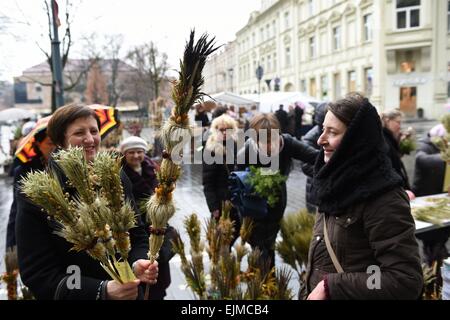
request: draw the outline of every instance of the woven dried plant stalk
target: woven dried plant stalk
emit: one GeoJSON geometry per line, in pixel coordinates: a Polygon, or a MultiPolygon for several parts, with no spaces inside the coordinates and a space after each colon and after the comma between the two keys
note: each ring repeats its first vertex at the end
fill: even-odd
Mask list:
{"type": "MultiPolygon", "coordinates": [[[[159,184],[154,193],[147,203],[147,220],[150,224],[149,250],[148,255],[149,260],[153,263],[158,257],[159,251],[163,243],[166,228],[168,221],[175,213],[175,207],[173,202],[172,195],[181,172],[180,166],[173,161],[172,154],[177,150],[182,150],[185,143],[190,140],[192,131],[189,122],[188,113],[191,107],[205,95],[201,90],[204,83],[202,72],[208,56],[218,49],[214,44],[214,38],[208,40],[208,35],[204,33],[194,45],[195,31],[191,31],[190,38],[185,47],[183,59],[180,63],[179,79],[173,82],[172,97],[175,103],[171,116],[162,127],[161,132],[162,141],[165,149],[163,153],[163,159],[160,170],[157,175],[159,184]]],[[[148,294],[149,286],[146,286],[145,299],[148,299],[148,294]]]]}

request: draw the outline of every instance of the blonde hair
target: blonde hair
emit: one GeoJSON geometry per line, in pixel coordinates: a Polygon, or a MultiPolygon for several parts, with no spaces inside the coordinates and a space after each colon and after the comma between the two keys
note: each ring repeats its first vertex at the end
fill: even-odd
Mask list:
{"type": "Polygon", "coordinates": [[[238,127],[237,123],[233,118],[226,114],[223,114],[212,121],[210,128],[210,135],[206,143],[206,149],[215,151],[217,153],[223,153],[223,141],[219,137],[220,132],[218,129],[219,125],[224,125],[231,130],[232,134],[231,136],[233,140],[237,140],[237,133],[238,127]]]}
{"type": "Polygon", "coordinates": [[[380,117],[384,128],[385,127],[386,127],[388,121],[393,120],[397,118],[401,118],[404,116],[402,112],[400,110],[396,109],[391,109],[380,113],[380,117]]]}

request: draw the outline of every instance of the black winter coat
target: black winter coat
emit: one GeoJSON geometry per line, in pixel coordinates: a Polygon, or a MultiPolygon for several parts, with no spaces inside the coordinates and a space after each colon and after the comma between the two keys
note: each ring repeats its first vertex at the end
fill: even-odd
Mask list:
{"type": "MultiPolygon", "coordinates": [[[[148,200],[153,193],[158,184],[156,173],[159,166],[153,161],[149,157],[145,156],[144,160],[141,165],[142,167],[142,176],[124,162],[123,169],[132,183],[133,194],[137,204],[141,206],[144,201],[148,200]]],[[[169,261],[174,255],[171,251],[172,246],[170,242],[174,235],[174,231],[173,227],[168,227],[166,233],[163,244],[159,252],[158,265],[159,272],[158,273],[157,283],[149,287],[149,300],[163,300],[166,295],[166,290],[169,286],[171,282],[170,269],[169,261]]],[[[143,211],[143,214],[141,218],[144,223],[147,234],[147,238],[150,235],[148,231],[149,224],[146,222],[146,218],[143,211]]]]}
{"type": "MultiPolygon", "coordinates": [[[[38,207],[31,203],[25,195],[20,192],[17,198],[18,207],[16,225],[18,259],[21,278],[37,299],[48,300],[52,299],[75,300],[96,300],[101,281],[111,279],[98,262],[83,252],[77,252],[71,251],[72,245],[63,238],[54,233],[62,226],[58,222],[50,218],[38,207]],[[66,283],[67,277],[73,275],[70,266],[79,266],[81,273],[81,284],[80,289],[69,289],[66,283]]],[[[128,261],[130,265],[138,259],[147,259],[148,245],[148,239],[138,213],[136,227],[130,230],[131,249],[129,253],[128,261]]],[[[136,213],[139,212],[133,197],[131,183],[122,170],[121,175],[125,196],[131,202],[136,213]]],[[[50,159],[49,166],[56,169],[59,174],[60,181],[66,180],[56,163],[50,159]]],[[[70,192],[67,184],[63,183],[66,191],[70,192]]]]}
{"type": "Polygon", "coordinates": [[[383,127],[383,134],[386,142],[389,148],[388,155],[392,163],[392,166],[397,173],[401,176],[402,180],[402,184],[403,188],[407,190],[411,190],[407,173],[403,163],[401,159],[401,156],[399,144],[389,129],[383,127]]]}
{"type": "MultiPolygon", "coordinates": [[[[225,157],[221,163],[217,163],[207,164],[204,160],[202,167],[202,177],[203,189],[207,204],[210,212],[217,210],[221,212],[222,208],[222,202],[226,200],[230,200],[229,181],[228,182],[229,173],[238,169],[234,163],[226,164],[225,157]]],[[[236,162],[235,156],[233,161],[236,162]]]]}
{"type": "MultiPolygon", "coordinates": [[[[249,242],[252,246],[260,249],[262,253],[261,258],[266,261],[270,261],[270,267],[274,267],[275,255],[275,245],[276,237],[280,228],[280,221],[283,217],[287,202],[287,195],[286,182],[283,182],[278,202],[273,207],[269,207],[267,216],[260,219],[255,218],[252,232],[250,236],[249,242]]],[[[280,152],[277,159],[280,173],[286,177],[290,174],[292,159],[295,159],[310,163],[315,162],[318,151],[288,134],[284,134],[280,137],[281,141],[280,152]]],[[[263,159],[258,152],[255,142],[251,139],[247,140],[244,150],[239,150],[238,158],[240,170],[244,170],[251,165],[257,167],[266,167],[270,168],[274,164],[270,162],[264,163],[263,159]],[[245,164],[241,166],[240,161],[242,156],[245,156],[245,164]],[[252,159],[252,154],[257,156],[252,159]],[[255,163],[251,162],[256,159],[255,163]]]]}
{"type": "Polygon", "coordinates": [[[443,191],[446,166],[445,160],[443,161],[439,150],[431,141],[429,136],[421,141],[420,140],[415,159],[415,168],[413,185],[412,190],[416,196],[423,196],[441,193],[446,191],[443,191]]]}
{"type": "Polygon", "coordinates": [[[318,211],[309,252],[307,271],[307,293],[311,292],[322,279],[328,284],[328,291],[330,299],[418,299],[422,289],[423,281],[418,246],[415,236],[415,225],[411,213],[408,196],[401,186],[402,180],[392,167],[387,154],[387,147],[382,134],[380,117],[375,109],[366,98],[364,103],[356,113],[338,147],[329,161],[324,163],[324,153],[322,149],[316,163],[313,188],[317,195],[318,211]],[[324,240],[324,221],[326,222],[330,244],[344,271],[338,274],[332,262],[324,240]],[[380,288],[369,288],[368,283],[374,284],[371,277],[374,270],[379,270],[380,288]]]}
{"type": "Polygon", "coordinates": [[[26,176],[29,172],[33,171],[44,170],[45,166],[41,158],[39,157],[35,157],[29,162],[20,164],[14,168],[13,173],[14,178],[13,187],[13,201],[11,205],[7,228],[6,248],[10,248],[16,246],[16,239],[15,230],[17,210],[17,195],[22,178],[26,176]]]}
{"type": "MultiPolygon", "coordinates": [[[[306,162],[301,162],[301,168],[303,172],[307,177],[306,184],[306,195],[305,193],[307,207],[315,206],[317,201],[314,197],[313,193],[311,192],[312,188],[312,179],[314,172],[314,165],[306,162]]],[[[320,150],[320,148],[317,144],[318,139],[322,133],[322,129],[319,125],[315,125],[302,139],[303,141],[316,150],[320,150]]]]}
{"type": "Polygon", "coordinates": [[[149,198],[154,192],[154,189],[158,186],[158,181],[156,175],[156,170],[158,169],[158,165],[154,162],[146,155],[141,165],[142,167],[142,176],[138,173],[129,166],[127,165],[124,159],[123,170],[129,178],[132,185],[132,192],[136,202],[140,207],[141,201],[149,198]]]}
{"type": "MultiPolygon", "coordinates": [[[[312,164],[314,163],[319,152],[315,149],[287,134],[283,134],[281,137],[282,141],[282,147],[278,157],[280,173],[286,177],[288,177],[292,166],[292,159],[296,159],[308,163],[312,164]]],[[[278,202],[274,208],[269,208],[269,213],[267,219],[274,222],[279,222],[283,216],[287,201],[287,196],[286,183],[284,182],[282,186],[282,191],[278,202]]],[[[245,165],[239,165],[242,170],[251,165],[257,167],[270,167],[272,163],[262,164],[259,153],[257,156],[257,160],[255,164],[250,163],[251,157],[249,157],[249,152],[257,152],[256,143],[250,139],[246,142],[245,149],[245,165]]],[[[240,159],[241,155],[238,155],[238,159],[240,159]]],[[[240,153],[244,151],[243,149],[240,153]]]]}

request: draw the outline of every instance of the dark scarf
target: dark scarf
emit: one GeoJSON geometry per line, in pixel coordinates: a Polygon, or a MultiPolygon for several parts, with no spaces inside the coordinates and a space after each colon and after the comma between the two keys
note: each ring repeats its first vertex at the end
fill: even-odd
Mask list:
{"type": "Polygon", "coordinates": [[[387,147],[383,137],[381,122],[375,108],[365,99],[364,105],[359,109],[350,124],[339,146],[327,164],[324,160],[324,152],[322,148],[315,164],[312,191],[318,200],[319,211],[336,216],[341,214],[351,206],[375,197],[401,185],[401,178],[393,169],[387,154],[387,147]]]}
{"type": "Polygon", "coordinates": [[[124,161],[123,170],[126,174],[130,180],[132,184],[133,194],[135,199],[138,203],[153,194],[154,190],[158,186],[158,181],[156,175],[156,171],[159,166],[148,157],[146,155],[141,165],[142,169],[142,174],[140,174],[134,170],[134,169],[127,165],[125,159],[124,161]]]}
{"type": "Polygon", "coordinates": [[[402,180],[402,186],[406,189],[411,189],[406,169],[401,159],[401,154],[399,141],[396,139],[390,130],[384,127],[383,132],[385,140],[389,148],[388,151],[388,155],[391,161],[394,170],[401,176],[402,180]]]}

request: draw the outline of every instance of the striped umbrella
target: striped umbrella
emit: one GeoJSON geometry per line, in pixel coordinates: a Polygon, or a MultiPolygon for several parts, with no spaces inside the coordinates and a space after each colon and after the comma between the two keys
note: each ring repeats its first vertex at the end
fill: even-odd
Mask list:
{"type": "MultiPolygon", "coordinates": [[[[36,125],[30,133],[25,137],[21,141],[15,153],[15,155],[22,163],[26,163],[32,160],[36,155],[33,147],[35,142],[35,135],[43,130],[47,128],[48,123],[52,116],[47,116],[37,121],[36,125]]],[[[96,104],[88,106],[95,110],[96,113],[100,120],[100,134],[103,140],[111,131],[118,127],[119,123],[117,117],[117,112],[114,108],[107,106],[100,105],[96,104]]]]}

